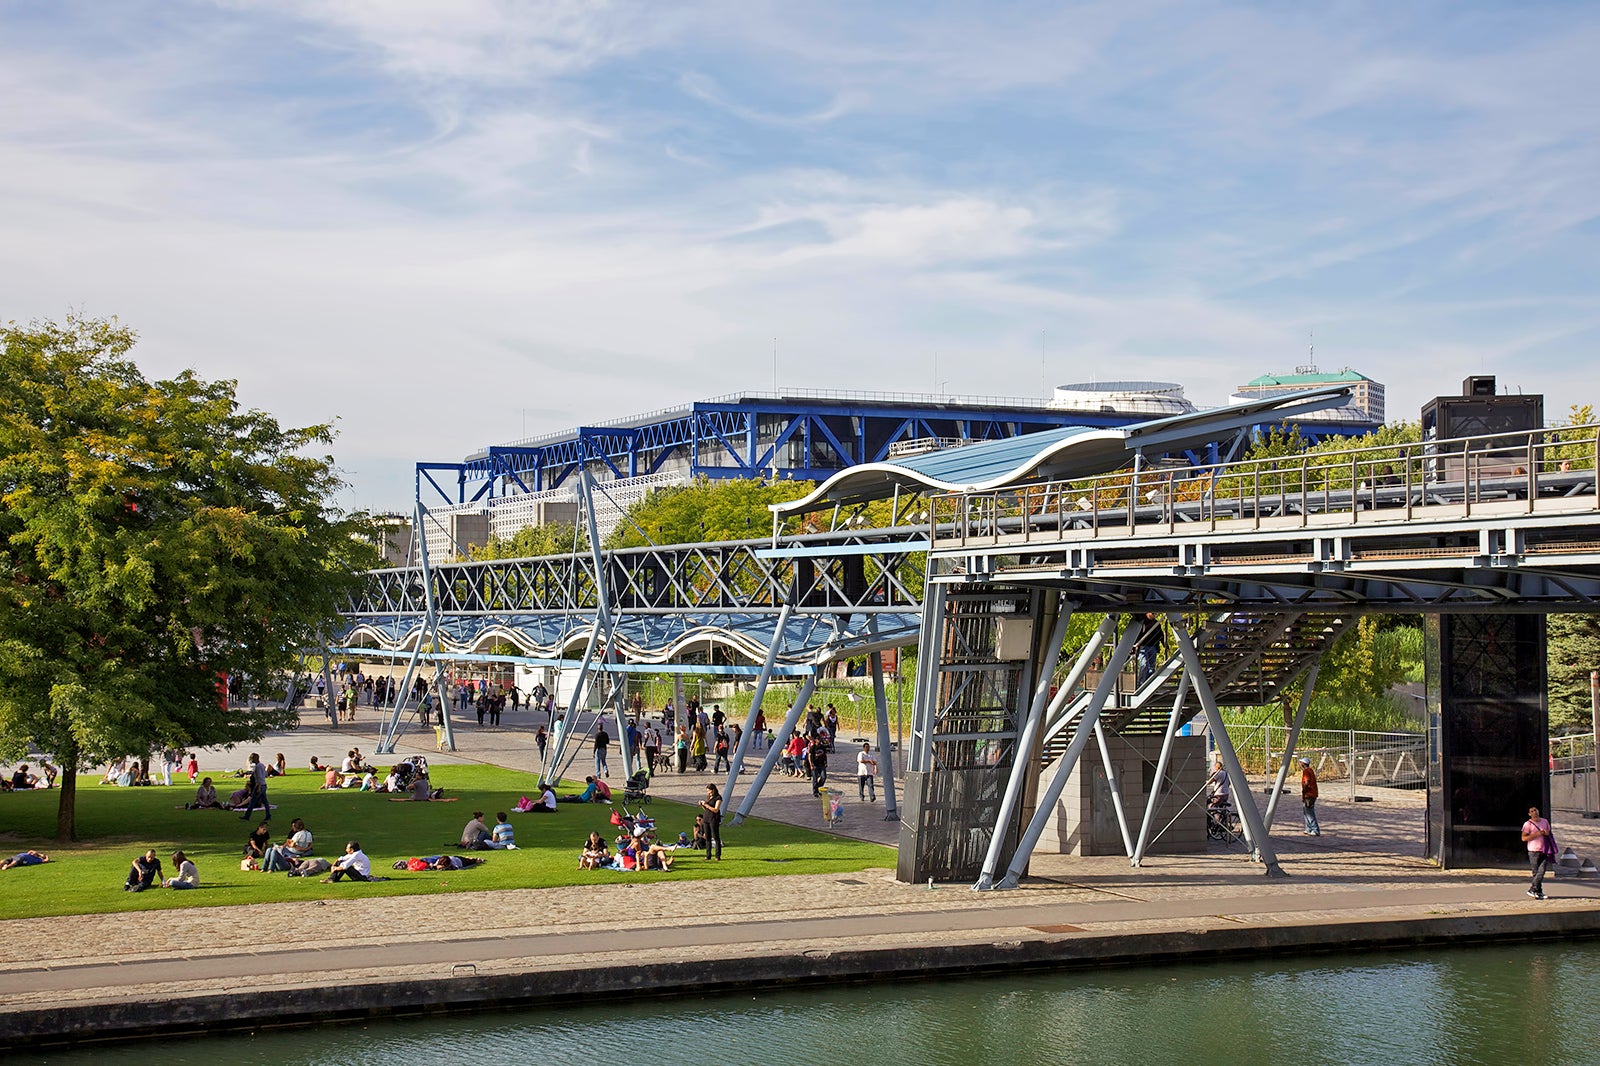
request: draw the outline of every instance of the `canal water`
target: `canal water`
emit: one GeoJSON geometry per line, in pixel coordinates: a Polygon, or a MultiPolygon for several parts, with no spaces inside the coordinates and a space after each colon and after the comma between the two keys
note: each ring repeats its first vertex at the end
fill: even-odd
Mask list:
{"type": "Polygon", "coordinates": [[[1600,943],[1588,942],[1176,966],[867,985],[823,984],[810,988],[664,1000],[611,1001],[556,1009],[501,1010],[442,1018],[365,1022],[45,1053],[42,1061],[66,1064],[322,1064],[400,1066],[419,1063],[655,1066],[659,1064],[799,1064],[803,1066],[1118,1064],[1149,1066],[1272,1062],[1293,1066],[1321,1063],[1485,1064],[1600,1063],[1600,943]]]}

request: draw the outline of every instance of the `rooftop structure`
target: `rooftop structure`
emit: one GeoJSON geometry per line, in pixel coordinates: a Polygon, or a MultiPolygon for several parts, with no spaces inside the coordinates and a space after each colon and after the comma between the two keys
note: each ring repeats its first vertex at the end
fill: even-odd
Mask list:
{"type": "MultiPolygon", "coordinates": [[[[487,447],[456,463],[418,463],[418,501],[425,511],[428,552],[440,559],[452,558],[488,536],[507,537],[528,526],[576,516],[575,472],[587,468],[599,486],[597,521],[604,537],[632,504],[658,487],[704,478],[759,478],[822,481],[845,469],[982,441],[1003,440],[1061,428],[1110,429],[1196,410],[1176,383],[1130,381],[1063,385],[1050,398],[794,389],[734,393],[487,447]]],[[[1308,439],[1364,433],[1374,423],[1348,421],[1333,412],[1316,413],[1298,423],[1308,439]]]]}
{"type": "Polygon", "coordinates": [[[1385,390],[1383,385],[1348,367],[1335,372],[1322,372],[1313,363],[1296,367],[1292,374],[1263,374],[1238,387],[1231,401],[1236,402],[1266,398],[1275,395],[1301,391],[1325,385],[1345,385],[1351,388],[1351,397],[1347,407],[1323,413],[1328,419],[1353,423],[1363,423],[1369,428],[1385,422],[1385,390]]]}

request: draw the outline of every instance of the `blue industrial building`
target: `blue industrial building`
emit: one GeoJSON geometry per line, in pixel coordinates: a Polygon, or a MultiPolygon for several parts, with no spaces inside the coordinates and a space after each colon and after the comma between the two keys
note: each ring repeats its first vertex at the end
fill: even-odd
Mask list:
{"type": "MultiPolygon", "coordinates": [[[[820,481],[848,467],[972,442],[1008,438],[1061,427],[1113,428],[1195,409],[1176,384],[1154,382],[1107,382],[1060,386],[1052,399],[798,390],[736,393],[491,447],[455,463],[418,463],[418,501],[428,508],[455,507],[560,489],[585,465],[599,482],[682,483],[697,478],[770,478],[820,481]]],[[[1303,435],[1312,440],[1365,433],[1380,424],[1342,409],[1298,422],[1303,435]]],[[[1215,457],[1193,456],[1202,463],[1215,457]]]]}

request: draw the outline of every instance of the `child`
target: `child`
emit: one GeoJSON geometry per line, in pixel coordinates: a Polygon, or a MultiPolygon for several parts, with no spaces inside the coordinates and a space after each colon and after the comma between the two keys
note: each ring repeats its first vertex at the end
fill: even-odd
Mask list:
{"type": "Polygon", "coordinates": [[[187,756],[186,770],[189,781],[192,786],[195,783],[198,776],[198,765],[196,753],[190,752],[187,756]]]}

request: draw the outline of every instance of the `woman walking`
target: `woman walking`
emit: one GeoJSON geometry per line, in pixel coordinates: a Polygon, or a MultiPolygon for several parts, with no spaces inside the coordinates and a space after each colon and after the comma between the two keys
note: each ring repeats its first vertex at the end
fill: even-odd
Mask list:
{"type": "Polygon", "coordinates": [[[718,788],[714,783],[707,783],[706,788],[706,798],[699,805],[703,811],[706,853],[708,860],[720,861],[722,850],[722,842],[720,836],[720,826],[722,814],[722,797],[718,788]]]}

